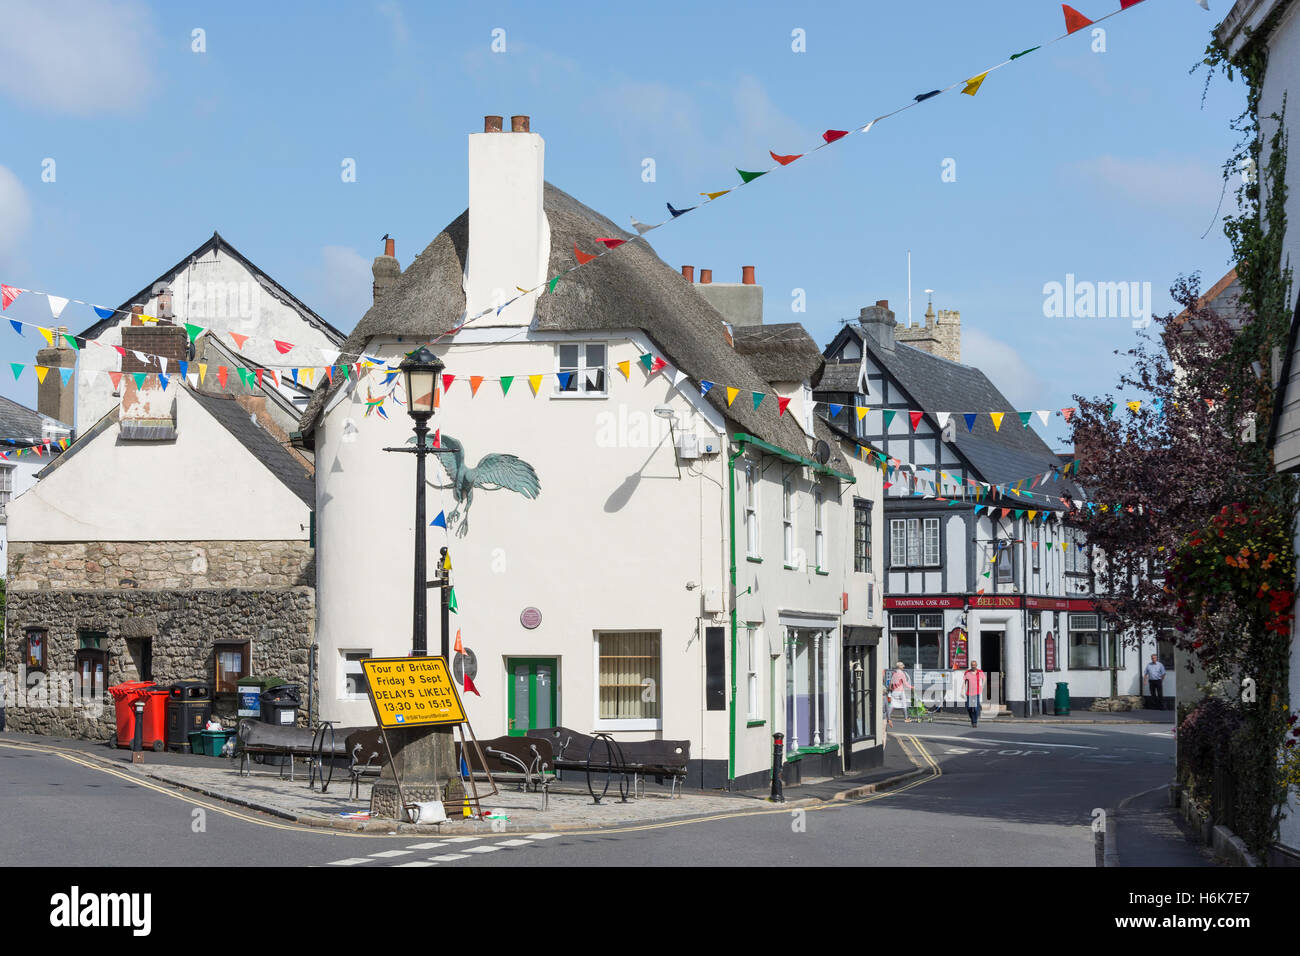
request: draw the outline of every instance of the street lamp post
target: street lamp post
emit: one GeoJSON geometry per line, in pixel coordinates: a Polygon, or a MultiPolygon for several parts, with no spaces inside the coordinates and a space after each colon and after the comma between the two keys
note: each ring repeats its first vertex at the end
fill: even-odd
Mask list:
{"type": "MultiPolygon", "coordinates": [[[[439,800],[454,808],[464,799],[464,790],[455,761],[452,727],[409,728],[389,738],[392,759],[372,789],[371,814],[406,819],[400,803],[403,795],[408,802],[439,800]],[[402,788],[399,794],[396,774],[400,774],[402,788]]],[[[400,366],[406,390],[408,412],[414,421],[415,443],[413,448],[386,448],[385,451],[410,452],[416,454],[416,482],[412,641],[411,656],[427,656],[427,582],[426,456],[433,452],[428,424],[434,412],[437,381],[445,365],[426,347],[422,346],[406,356],[400,366]]],[[[447,656],[447,615],[443,612],[442,655],[447,656]]],[[[447,576],[441,575],[444,607],[446,603],[447,576]]]]}

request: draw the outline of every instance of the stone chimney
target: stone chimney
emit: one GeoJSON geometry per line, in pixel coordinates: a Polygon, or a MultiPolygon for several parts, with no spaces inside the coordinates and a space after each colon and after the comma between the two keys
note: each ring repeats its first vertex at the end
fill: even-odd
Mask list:
{"type": "Polygon", "coordinates": [[[385,245],[383,255],[375,257],[372,266],[373,285],[372,290],[373,302],[377,302],[397,280],[401,275],[401,268],[395,256],[395,240],[385,235],[384,240],[385,245]]]}
{"type": "Polygon", "coordinates": [[[694,285],[695,290],[733,326],[755,326],[763,324],[763,287],[755,282],[753,266],[743,266],[741,283],[724,283],[712,282],[712,270],[701,270],[701,282],[694,285]]]}
{"type": "Polygon", "coordinates": [[[75,368],[77,352],[69,345],[64,337],[68,329],[62,326],[57,329],[57,337],[53,346],[38,350],[35,364],[52,369],[45,376],[45,380],[37,385],[37,409],[40,414],[50,417],[70,426],[74,426],[76,387],[76,374],[70,375],[68,383],[64,386],[62,374],[56,370],[64,368],[75,368]]]}
{"type": "MultiPolygon", "coordinates": [[[[510,132],[503,132],[502,116],[487,116],[484,122],[484,132],[468,136],[469,226],[465,284],[467,312],[472,316],[490,308],[494,309],[517,294],[516,287],[532,288],[545,282],[550,249],[549,227],[543,209],[544,185],[544,141],[540,135],[531,133],[528,116],[512,116],[510,132]]],[[[533,318],[535,297],[524,297],[487,321],[493,325],[528,326],[533,318]]]]}
{"type": "Polygon", "coordinates": [[[889,309],[888,300],[880,300],[873,306],[864,307],[860,310],[859,323],[870,340],[883,350],[891,352],[895,351],[895,337],[897,325],[894,312],[889,309]]]}

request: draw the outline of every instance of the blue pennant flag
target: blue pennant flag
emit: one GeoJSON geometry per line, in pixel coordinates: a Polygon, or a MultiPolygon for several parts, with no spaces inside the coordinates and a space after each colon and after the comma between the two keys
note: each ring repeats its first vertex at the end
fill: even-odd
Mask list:
{"type": "Polygon", "coordinates": [[[679,210],[673,208],[670,203],[666,203],[668,210],[673,217],[676,218],[694,209],[696,207],[689,207],[679,210]]]}
{"type": "Polygon", "coordinates": [[[567,390],[573,374],[572,372],[561,372],[556,374],[562,391],[567,390]]]}
{"type": "Polygon", "coordinates": [[[701,396],[706,396],[714,385],[713,382],[702,380],[700,386],[701,396]]]}
{"type": "Polygon", "coordinates": [[[963,416],[968,429],[968,433],[973,431],[973,426],[977,418],[977,413],[963,413],[963,416]]]}
{"type": "Polygon", "coordinates": [[[60,371],[63,386],[68,385],[73,371],[71,368],[61,368],[60,371]]]}
{"type": "Polygon", "coordinates": [[[296,367],[291,369],[291,375],[293,380],[295,384],[298,384],[298,370],[296,367]]]}
{"type": "Polygon", "coordinates": [[[167,389],[169,382],[169,376],[164,374],[159,373],[159,380],[163,390],[165,391],[167,389]]]}
{"type": "Polygon", "coordinates": [[[23,325],[20,321],[11,319],[10,323],[13,328],[20,336],[23,335],[23,330],[22,325],[23,325]]]}
{"type": "Polygon", "coordinates": [[[842,410],[844,406],[838,404],[828,403],[830,414],[832,418],[837,417],[842,410]]]}
{"type": "Polygon", "coordinates": [[[440,511],[438,515],[430,522],[430,526],[437,527],[447,528],[444,511],[440,511]]]}
{"type": "Polygon", "coordinates": [[[178,360],[178,364],[180,373],[184,378],[187,374],[188,368],[188,362],[184,361],[178,360]]]}
{"type": "Polygon", "coordinates": [[[1162,414],[1163,408],[1163,398],[1156,398],[1151,402],[1157,415],[1162,414]]]}
{"type": "Polygon", "coordinates": [[[92,306],[93,311],[102,319],[107,319],[112,317],[116,310],[108,308],[104,308],[96,306],[92,306]]]}

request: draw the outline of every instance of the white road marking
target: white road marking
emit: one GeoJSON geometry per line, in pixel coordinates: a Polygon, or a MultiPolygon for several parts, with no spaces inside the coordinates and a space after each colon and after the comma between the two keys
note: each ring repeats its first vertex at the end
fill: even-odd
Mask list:
{"type": "Polygon", "coordinates": [[[529,835],[529,839],[536,841],[545,840],[556,838],[564,835],[560,833],[537,833],[529,835]]]}
{"type": "Polygon", "coordinates": [[[1036,747],[1049,747],[1073,749],[1085,749],[1096,750],[1100,748],[1091,746],[1049,743],[1040,741],[998,740],[951,735],[914,733],[909,731],[907,735],[927,739],[940,739],[945,740],[1003,745],[1017,744],[1036,747]]]}
{"type": "Polygon", "coordinates": [[[528,839],[514,839],[510,840],[502,841],[494,845],[501,847],[513,847],[530,845],[532,841],[528,839]]]}
{"type": "Polygon", "coordinates": [[[368,858],[350,858],[341,860],[333,861],[328,865],[349,866],[371,862],[368,858]]]}
{"type": "Polygon", "coordinates": [[[407,849],[414,850],[426,850],[440,848],[443,846],[445,841],[441,842],[431,842],[409,845],[407,849]]]}
{"type": "Polygon", "coordinates": [[[459,836],[446,838],[441,842],[450,843],[458,843],[473,842],[482,838],[478,836],[459,836]]]}
{"type": "Polygon", "coordinates": [[[446,855],[436,856],[429,859],[433,862],[450,862],[469,858],[462,854],[444,854],[446,855]]]}
{"type": "Polygon", "coordinates": [[[403,867],[428,867],[436,865],[433,861],[422,861],[418,860],[416,861],[411,861],[399,864],[396,866],[403,867]]]}
{"type": "Polygon", "coordinates": [[[488,844],[470,848],[466,848],[466,853],[488,853],[497,851],[502,848],[498,845],[492,845],[488,844]]]}
{"type": "Polygon", "coordinates": [[[412,850],[398,849],[390,850],[377,852],[370,855],[373,858],[390,858],[404,855],[408,855],[413,852],[412,850]]]}

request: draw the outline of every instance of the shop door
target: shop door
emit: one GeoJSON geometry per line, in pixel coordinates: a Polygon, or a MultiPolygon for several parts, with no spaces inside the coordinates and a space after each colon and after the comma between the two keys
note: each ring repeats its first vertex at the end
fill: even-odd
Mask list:
{"type": "Polygon", "coordinates": [[[1003,647],[1004,631],[981,631],[980,653],[977,659],[981,669],[985,672],[985,682],[983,698],[991,703],[1004,703],[1003,694],[1004,677],[1003,672],[1003,647]]]}
{"type": "Polygon", "coordinates": [[[549,728],[557,725],[557,714],[556,710],[558,661],[554,658],[510,658],[507,663],[511,684],[508,700],[508,733],[512,736],[525,736],[530,730],[549,728]]]}

